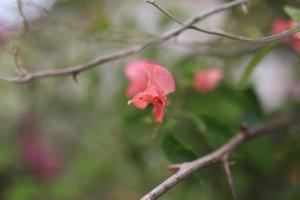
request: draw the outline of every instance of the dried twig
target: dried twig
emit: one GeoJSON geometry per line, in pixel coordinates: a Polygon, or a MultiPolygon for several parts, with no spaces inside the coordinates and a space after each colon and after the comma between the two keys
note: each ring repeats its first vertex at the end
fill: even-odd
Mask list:
{"type": "Polygon", "coordinates": [[[228,155],[225,155],[225,156],[221,162],[222,166],[223,169],[226,176],[227,181],[231,191],[232,195],[234,199],[235,200],[239,200],[239,199],[236,187],[235,187],[233,179],[230,168],[230,164],[228,160],[228,155]]]}
{"type": "Polygon", "coordinates": [[[24,66],[19,56],[19,51],[21,50],[17,47],[15,47],[14,50],[14,56],[16,68],[17,73],[21,78],[21,76],[25,76],[28,72],[24,67],[24,66]]]}
{"type": "MultiPolygon", "coordinates": [[[[192,29],[201,32],[213,35],[215,35],[223,37],[230,39],[235,40],[252,43],[257,44],[262,44],[270,42],[284,38],[300,31],[300,26],[295,27],[292,29],[288,31],[279,34],[275,34],[270,36],[267,36],[256,39],[243,36],[228,32],[220,30],[214,30],[216,31],[209,30],[195,26],[196,25],[192,25],[187,29],[192,29]]],[[[181,25],[185,24],[184,23],[169,12],[157,4],[155,1],[151,0],[147,0],[146,2],[154,6],[155,7],[164,14],[177,23],[181,25]]]]}
{"type": "MultiPolygon", "coordinates": [[[[66,76],[70,75],[74,77],[78,75],[82,72],[90,69],[102,64],[114,61],[133,55],[137,54],[141,52],[148,47],[161,44],[177,36],[183,32],[189,29],[197,29],[200,31],[205,32],[200,28],[193,26],[198,22],[207,18],[208,17],[220,12],[225,11],[232,8],[237,6],[244,5],[248,0],[236,0],[231,2],[223,4],[202,14],[195,16],[184,22],[178,27],[167,32],[163,34],[157,38],[128,49],[123,50],[110,54],[102,56],[98,56],[91,60],[87,62],[76,65],[69,66],[64,68],[56,68],[44,70],[37,71],[33,71],[22,76],[15,76],[11,77],[0,75],[0,80],[12,83],[25,83],[39,79],[49,77],[66,76]]],[[[261,44],[261,46],[266,43],[276,40],[282,39],[300,31],[300,27],[298,26],[283,33],[278,34],[258,39],[251,39],[240,36],[232,35],[222,32],[217,32],[205,30],[208,34],[214,34],[233,39],[237,39],[245,41],[250,41],[261,44]]],[[[168,11],[163,11],[166,13],[168,11]]]]}
{"type": "Polygon", "coordinates": [[[26,18],[25,13],[24,15],[24,11],[23,9],[24,5],[22,0],[17,0],[17,3],[18,11],[20,15],[23,26],[22,29],[22,35],[26,33],[27,32],[29,28],[29,24],[27,19],[26,18]]]}
{"type": "Polygon", "coordinates": [[[300,115],[295,117],[287,118],[283,118],[279,120],[247,130],[246,132],[242,131],[240,132],[226,143],[218,149],[209,154],[198,159],[194,161],[173,165],[168,168],[173,170],[171,171],[178,171],[172,175],[164,181],[157,186],[151,191],[139,200],[153,200],[157,199],[176,185],[197,171],[207,166],[224,161],[224,157],[229,156],[232,152],[236,150],[242,145],[249,141],[253,138],[261,136],[267,134],[276,133],[277,131],[287,127],[296,125],[300,125],[300,115]]]}
{"type": "Polygon", "coordinates": [[[28,73],[23,76],[8,77],[6,76],[0,75],[0,79],[12,83],[24,83],[39,79],[41,78],[58,76],[77,75],[82,72],[89,69],[94,67],[105,63],[110,62],[132,55],[142,52],[145,49],[150,46],[157,45],[165,42],[178,35],[186,30],[191,26],[196,23],[210,16],[215,14],[245,3],[248,0],[236,0],[231,2],[220,5],[220,6],[209,11],[194,17],[186,21],[183,25],[168,32],[155,39],[149,41],[131,48],[114,53],[103,56],[99,56],[87,62],[59,69],[51,69],[32,72],[28,73]]]}
{"type": "Polygon", "coordinates": [[[164,14],[174,21],[181,25],[183,25],[183,22],[175,17],[175,16],[170,13],[166,10],[161,7],[153,0],[146,0],[146,2],[152,5],[162,12],[164,14]]]}

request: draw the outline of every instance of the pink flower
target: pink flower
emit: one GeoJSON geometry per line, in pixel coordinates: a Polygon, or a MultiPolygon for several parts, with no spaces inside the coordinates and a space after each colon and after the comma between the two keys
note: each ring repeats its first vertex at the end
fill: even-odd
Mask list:
{"type": "Polygon", "coordinates": [[[59,173],[62,166],[62,163],[60,158],[53,149],[49,147],[41,137],[41,130],[39,126],[39,122],[35,114],[31,113],[26,113],[24,117],[21,122],[19,139],[20,147],[20,152],[23,160],[28,168],[34,176],[36,178],[39,180],[44,181],[48,180],[54,177],[59,173]]]}
{"type": "Polygon", "coordinates": [[[133,98],[127,102],[128,104],[132,104],[141,109],[145,109],[149,104],[153,104],[153,114],[156,118],[156,123],[161,123],[163,119],[164,115],[164,110],[167,105],[169,101],[165,96],[175,91],[175,82],[170,72],[166,68],[148,61],[140,60],[129,63],[125,68],[125,74],[129,80],[130,84],[127,89],[127,96],[133,96],[133,98]]]}
{"type": "Polygon", "coordinates": [[[272,24],[272,32],[275,33],[280,33],[285,31],[293,27],[295,23],[293,20],[287,20],[279,19],[275,19],[273,23],[272,24]]]}
{"type": "MultiPolygon", "coordinates": [[[[296,26],[297,24],[295,21],[291,20],[275,19],[272,25],[272,32],[275,33],[280,33],[288,30],[296,26]]],[[[300,53],[300,33],[297,33],[286,39],[285,38],[285,42],[292,46],[292,47],[296,52],[300,53]]]]}
{"type": "Polygon", "coordinates": [[[8,40],[10,35],[8,31],[5,27],[0,24],[0,44],[3,43],[4,43],[8,40]]]}
{"type": "Polygon", "coordinates": [[[210,69],[204,70],[200,70],[196,71],[194,78],[194,81],[195,87],[198,91],[203,92],[207,92],[213,90],[217,87],[224,76],[223,71],[219,68],[212,68],[210,69]]]}
{"type": "Polygon", "coordinates": [[[57,174],[60,169],[60,162],[58,156],[50,149],[45,145],[39,137],[39,135],[33,134],[26,134],[28,135],[23,135],[21,139],[21,148],[22,156],[26,163],[28,167],[32,172],[34,176],[40,180],[48,180],[48,179],[53,177],[57,174]]]}

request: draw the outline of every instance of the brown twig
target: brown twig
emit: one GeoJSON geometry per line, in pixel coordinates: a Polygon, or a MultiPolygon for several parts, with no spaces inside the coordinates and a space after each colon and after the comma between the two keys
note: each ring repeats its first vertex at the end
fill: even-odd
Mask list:
{"type": "MultiPolygon", "coordinates": [[[[259,38],[261,39],[252,39],[223,32],[218,32],[206,30],[193,26],[198,22],[207,18],[208,17],[220,12],[225,11],[232,8],[237,6],[244,5],[249,0],[236,0],[231,2],[223,4],[202,14],[196,16],[184,22],[178,27],[167,32],[158,37],[147,42],[143,43],[131,48],[123,50],[110,54],[102,56],[98,56],[91,60],[87,62],[62,68],[54,68],[45,70],[35,71],[26,74],[22,76],[15,76],[11,77],[5,76],[0,74],[0,80],[12,83],[25,83],[39,79],[49,77],[67,76],[70,75],[74,77],[74,74],[78,75],[82,72],[90,69],[102,64],[110,62],[133,55],[137,54],[141,52],[148,47],[161,44],[177,36],[183,32],[189,29],[196,29],[200,30],[209,34],[213,34],[237,40],[247,41],[249,42],[261,44],[262,47],[266,43],[285,38],[299,31],[300,31],[300,27],[298,26],[288,31],[270,36],[259,38]]],[[[168,12],[161,8],[159,9],[169,16],[172,17],[168,12]]],[[[154,1],[154,5],[159,8],[155,3],[154,1]]],[[[150,2],[153,4],[153,1],[147,1],[150,2]]],[[[176,18],[173,16],[174,20],[176,18]]]]}
{"type": "Polygon", "coordinates": [[[175,17],[175,16],[170,13],[166,10],[161,7],[153,0],[146,0],[146,2],[152,5],[162,12],[164,14],[174,21],[181,25],[183,25],[183,22],[175,17]]]}
{"type": "Polygon", "coordinates": [[[29,28],[29,24],[24,13],[23,7],[24,7],[22,0],[18,0],[17,3],[18,11],[20,15],[23,26],[22,29],[22,35],[23,35],[27,32],[29,28]]]}
{"type": "MultiPolygon", "coordinates": [[[[300,26],[295,27],[292,29],[288,31],[283,32],[279,34],[276,34],[255,39],[256,38],[251,38],[243,36],[228,32],[220,30],[218,31],[209,30],[195,26],[196,25],[192,25],[187,29],[192,29],[201,32],[213,35],[215,35],[223,37],[234,40],[258,44],[262,44],[274,41],[275,40],[279,40],[286,37],[291,35],[300,31],[300,26]]],[[[165,15],[177,23],[181,25],[185,24],[184,23],[169,12],[160,6],[153,0],[147,0],[146,2],[154,6],[155,7],[165,15]]]]}
{"type": "Polygon", "coordinates": [[[19,56],[20,49],[17,47],[15,47],[14,50],[14,57],[16,68],[17,73],[21,78],[21,76],[25,76],[28,72],[24,67],[24,66],[19,56]]]}
{"type": "Polygon", "coordinates": [[[196,23],[210,16],[215,14],[232,8],[244,4],[248,0],[236,0],[231,2],[223,4],[219,6],[204,13],[194,17],[188,20],[181,26],[171,30],[157,38],[131,48],[114,53],[103,56],[99,56],[85,63],[80,64],[71,66],[65,68],[57,69],[51,69],[32,72],[28,73],[24,76],[20,77],[21,76],[9,77],[0,75],[0,79],[12,83],[24,83],[43,78],[48,77],[65,76],[69,75],[78,74],[84,71],[94,67],[105,63],[110,62],[132,55],[142,52],[145,49],[150,46],[157,45],[165,42],[178,35],[186,30],[191,26],[196,23]]]}
{"type": "Polygon", "coordinates": [[[177,184],[197,171],[207,166],[223,161],[225,156],[230,155],[233,151],[237,150],[240,146],[249,141],[253,138],[261,136],[265,134],[278,132],[277,131],[287,127],[296,125],[300,125],[300,115],[295,117],[287,118],[283,118],[279,120],[271,122],[267,124],[263,125],[250,129],[246,132],[240,132],[226,143],[222,146],[216,150],[194,161],[173,165],[170,168],[177,172],[172,175],[164,181],[157,186],[147,194],[139,200],[155,200],[171,189],[177,184]]]}
{"type": "Polygon", "coordinates": [[[222,161],[221,160],[222,167],[224,171],[227,181],[233,197],[234,199],[235,200],[239,200],[239,199],[236,187],[235,187],[232,175],[230,168],[230,164],[228,160],[228,155],[225,155],[222,161]]]}

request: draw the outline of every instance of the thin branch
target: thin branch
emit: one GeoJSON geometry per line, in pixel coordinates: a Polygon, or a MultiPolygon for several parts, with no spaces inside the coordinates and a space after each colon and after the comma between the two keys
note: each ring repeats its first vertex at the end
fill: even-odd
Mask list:
{"type": "Polygon", "coordinates": [[[20,15],[23,26],[22,34],[24,34],[28,31],[29,27],[29,25],[28,20],[27,20],[23,9],[24,5],[22,0],[17,0],[17,3],[18,11],[20,15]]]}
{"type": "Polygon", "coordinates": [[[257,39],[245,37],[246,36],[242,36],[228,32],[224,31],[213,31],[205,29],[199,28],[200,27],[191,26],[190,28],[201,32],[213,35],[216,35],[234,40],[258,44],[263,44],[271,42],[276,40],[280,40],[292,35],[300,31],[300,27],[299,25],[295,27],[294,28],[278,34],[274,34],[269,36],[265,36],[257,39]]]}
{"type": "MultiPolygon", "coordinates": [[[[177,36],[183,32],[189,29],[194,29],[211,34],[219,35],[225,37],[238,40],[260,44],[262,46],[266,43],[285,38],[295,33],[300,31],[300,26],[296,26],[296,27],[285,32],[269,36],[256,39],[247,38],[242,36],[238,36],[224,32],[218,32],[206,30],[193,26],[198,22],[207,18],[208,17],[220,12],[225,11],[232,8],[237,6],[244,5],[248,0],[236,0],[231,2],[223,4],[219,6],[204,13],[194,17],[182,23],[182,25],[163,34],[157,38],[128,49],[123,50],[110,54],[102,56],[98,56],[91,60],[87,62],[62,68],[56,68],[45,70],[35,71],[28,73],[23,76],[15,76],[11,77],[0,75],[0,80],[12,83],[25,83],[39,79],[49,77],[65,76],[72,75],[74,78],[74,74],[77,76],[82,72],[90,69],[102,64],[114,61],[133,55],[137,54],[141,52],[145,49],[151,46],[159,45],[177,36]]],[[[167,12],[161,8],[161,12],[169,13],[167,12]]],[[[168,13],[168,16],[172,17],[172,15],[168,13]]],[[[150,2],[153,4],[153,1],[150,2]]]]}
{"type": "Polygon", "coordinates": [[[162,12],[164,14],[174,21],[181,25],[183,25],[183,22],[175,17],[175,16],[170,13],[166,10],[161,7],[153,0],[146,0],[146,2],[152,5],[162,12]]]}
{"type": "Polygon", "coordinates": [[[16,70],[19,76],[25,76],[28,72],[24,67],[24,66],[19,56],[20,49],[17,47],[15,47],[14,50],[14,56],[16,68],[16,70]]]}
{"type": "Polygon", "coordinates": [[[75,65],[60,69],[52,69],[37,71],[29,73],[24,76],[20,77],[16,76],[17,77],[9,77],[0,75],[0,79],[12,83],[24,83],[43,78],[47,77],[62,76],[73,75],[74,73],[78,74],[84,71],[102,64],[113,61],[142,52],[145,49],[151,46],[158,45],[163,43],[178,35],[186,30],[191,26],[196,23],[206,18],[215,14],[232,8],[243,4],[247,2],[247,0],[236,0],[231,2],[223,4],[219,6],[204,13],[194,17],[188,20],[181,26],[171,30],[157,38],[131,48],[114,53],[103,56],[99,56],[85,63],[75,65]]]}
{"type": "Polygon", "coordinates": [[[263,125],[250,129],[245,132],[242,131],[240,132],[226,143],[218,149],[194,161],[173,165],[170,168],[177,172],[172,175],[164,181],[157,186],[151,191],[139,200],[155,200],[171,189],[177,184],[197,171],[207,166],[212,165],[218,162],[223,162],[224,156],[229,155],[234,151],[238,149],[240,146],[254,138],[261,136],[265,134],[269,134],[276,133],[277,131],[287,127],[292,126],[300,125],[300,116],[297,116],[289,118],[283,118],[279,120],[271,122],[267,124],[263,125]]]}
{"type": "Polygon", "coordinates": [[[235,187],[233,179],[230,168],[230,164],[228,160],[228,155],[225,155],[225,156],[221,162],[222,166],[223,169],[229,186],[233,197],[234,199],[235,200],[239,200],[239,199],[236,187],[235,187]]]}
{"type": "MultiPolygon", "coordinates": [[[[195,26],[196,25],[192,25],[187,29],[192,29],[201,32],[213,35],[215,35],[223,37],[230,39],[235,40],[252,43],[266,43],[281,39],[291,35],[300,31],[300,26],[295,27],[292,29],[288,31],[283,32],[279,34],[275,34],[270,36],[267,36],[256,39],[243,36],[228,32],[220,30],[218,31],[209,30],[195,26]]],[[[153,0],[147,0],[146,2],[152,5],[168,17],[177,23],[181,25],[185,24],[184,23],[169,12],[160,6],[153,0]]],[[[248,8],[243,6],[246,4],[242,4],[243,9],[248,8]]]]}

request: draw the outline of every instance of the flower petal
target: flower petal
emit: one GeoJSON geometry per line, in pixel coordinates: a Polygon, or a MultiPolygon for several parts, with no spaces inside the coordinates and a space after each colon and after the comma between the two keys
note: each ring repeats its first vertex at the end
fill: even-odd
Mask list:
{"type": "Polygon", "coordinates": [[[224,76],[223,71],[219,68],[211,68],[213,69],[203,70],[198,70],[195,74],[194,81],[195,87],[198,91],[205,92],[213,90],[218,86],[220,81],[222,80],[224,76]]]}
{"type": "Polygon", "coordinates": [[[131,104],[135,105],[137,108],[142,109],[146,108],[149,103],[153,105],[153,109],[152,112],[155,117],[156,117],[156,121],[157,123],[161,123],[163,119],[164,115],[164,109],[167,104],[168,104],[168,100],[164,94],[164,92],[158,86],[154,85],[152,85],[143,92],[139,93],[131,99],[128,103],[131,104]]]}
{"type": "Polygon", "coordinates": [[[126,76],[130,82],[130,84],[126,92],[127,96],[133,96],[138,93],[143,91],[147,88],[148,80],[149,79],[147,74],[146,73],[145,66],[150,65],[152,65],[153,64],[147,61],[142,60],[140,61],[135,61],[130,63],[126,66],[124,71],[126,76]]]}
{"type": "Polygon", "coordinates": [[[128,104],[132,104],[141,109],[145,109],[149,104],[153,104],[153,108],[152,112],[156,119],[157,124],[163,121],[164,114],[164,110],[168,103],[166,96],[168,94],[175,91],[175,82],[171,74],[168,69],[162,66],[153,63],[149,61],[141,60],[129,63],[125,68],[125,74],[130,82],[130,84],[127,90],[127,96],[134,96],[132,99],[128,101],[128,104]]]}
{"type": "Polygon", "coordinates": [[[147,65],[147,67],[146,69],[149,75],[150,82],[152,82],[149,84],[155,84],[159,86],[163,91],[166,95],[175,91],[175,82],[171,74],[166,68],[156,64],[154,65],[147,65]]]}

